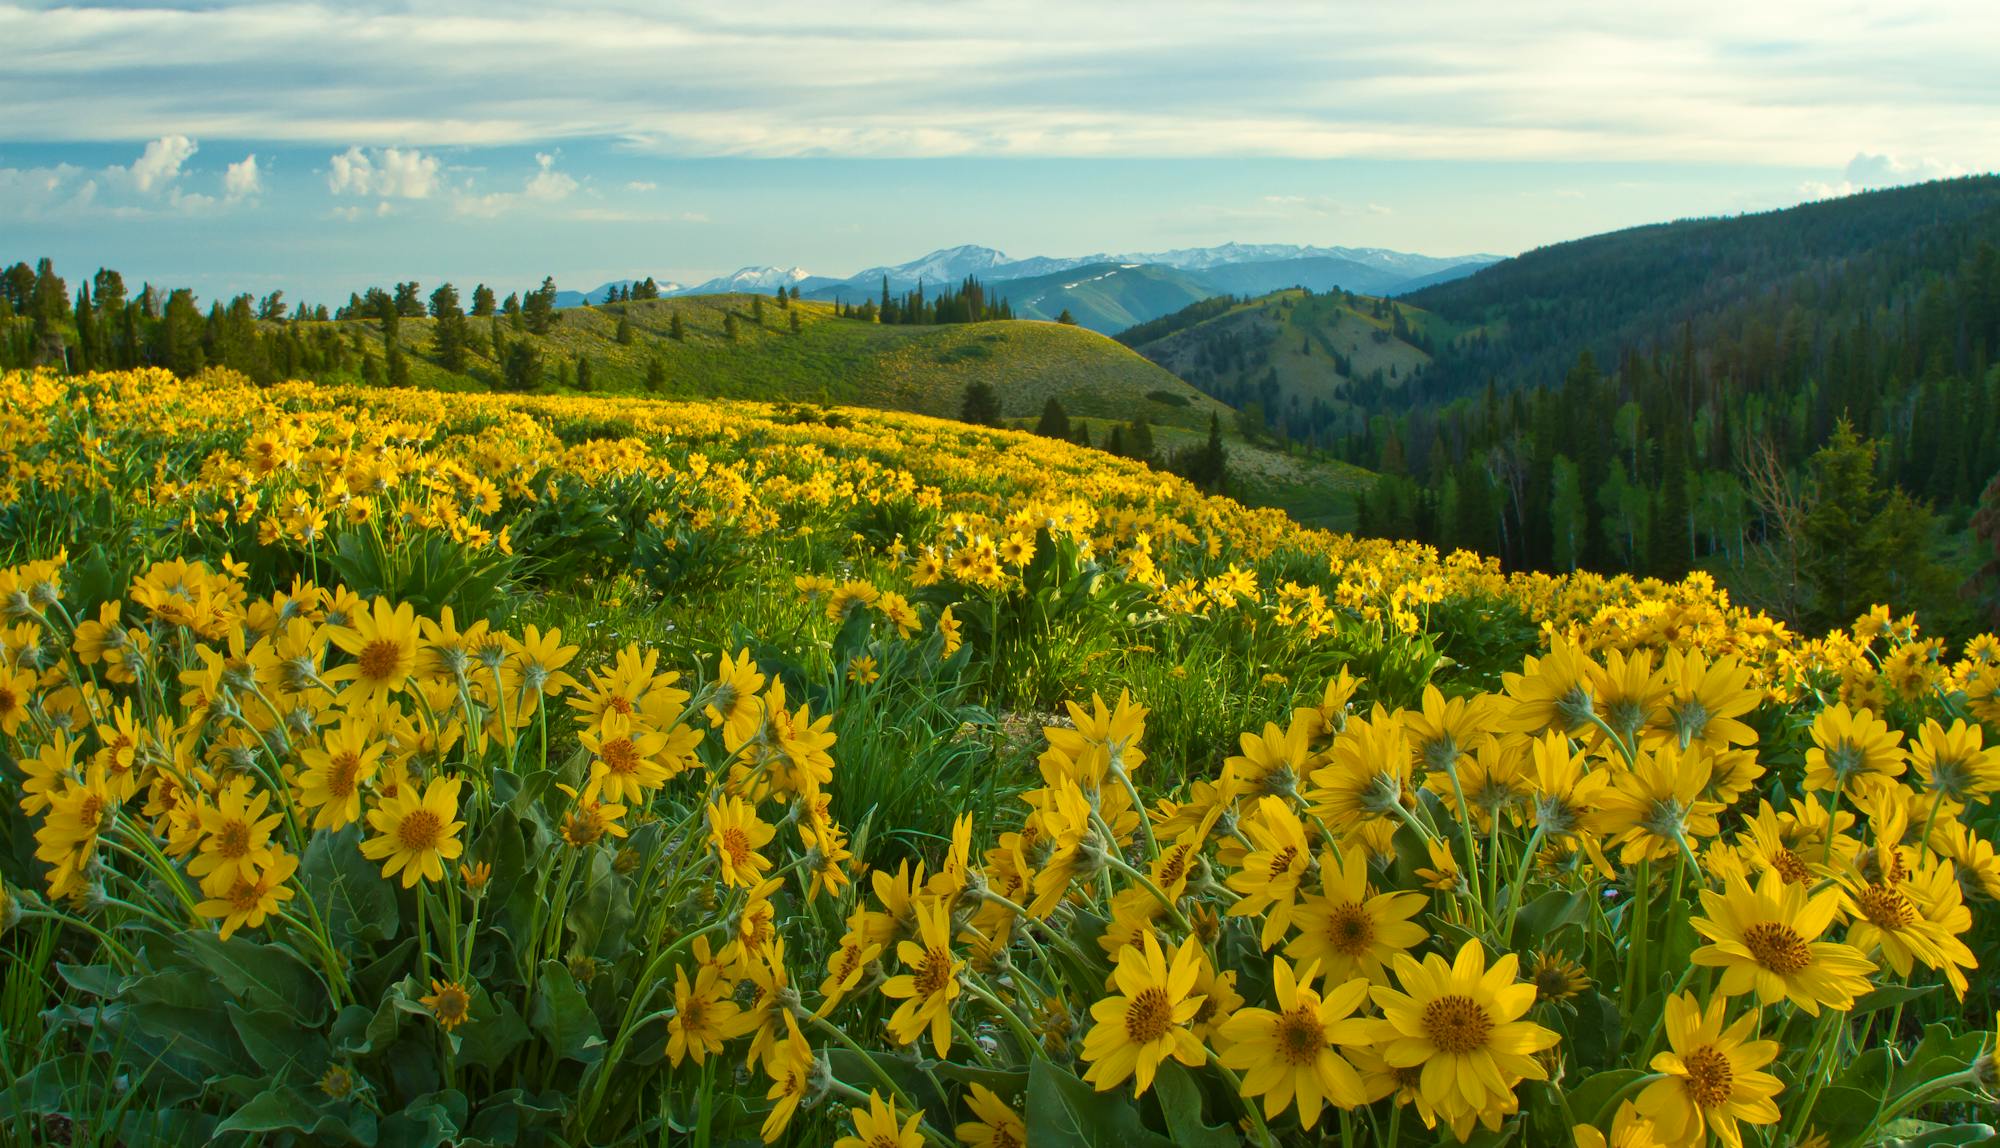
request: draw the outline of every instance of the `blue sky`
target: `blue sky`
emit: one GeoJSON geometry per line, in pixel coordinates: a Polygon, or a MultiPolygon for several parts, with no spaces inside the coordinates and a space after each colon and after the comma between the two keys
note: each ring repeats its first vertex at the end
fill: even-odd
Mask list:
{"type": "Polygon", "coordinates": [[[1384,246],[1433,254],[1502,253],[1646,221],[1775,207],[1863,188],[2000,168],[1999,4],[1646,4],[1642,13],[1574,3],[1255,4],[791,3],[694,7],[598,0],[563,5],[195,2],[70,5],[0,2],[0,41],[13,45],[0,99],[21,112],[0,127],[0,259],[53,256],[70,276],[103,265],[211,295],[284,288],[290,298],[334,300],[368,283],[410,278],[524,286],[548,273],[576,288],[637,274],[693,281],[749,264],[796,265],[834,275],[960,243],[988,244],[1018,256],[1145,250],[1239,241],[1384,246]]]}

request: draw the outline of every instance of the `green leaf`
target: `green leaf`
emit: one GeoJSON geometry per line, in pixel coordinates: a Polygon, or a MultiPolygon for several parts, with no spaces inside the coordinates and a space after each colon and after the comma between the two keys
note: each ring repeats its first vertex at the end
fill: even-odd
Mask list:
{"type": "Polygon", "coordinates": [[[1097,1092],[1088,1084],[1045,1059],[1037,1058],[1030,1067],[1026,1109],[1027,1140],[1038,1148],[1172,1148],[1174,1141],[1145,1128],[1138,1110],[1126,1090],[1128,1084],[1107,1092],[1097,1092]]]}
{"type": "Polygon", "coordinates": [[[344,1118],[321,1110],[299,1088],[273,1087],[250,1100],[215,1128],[215,1134],[236,1133],[252,1134],[297,1133],[309,1138],[310,1143],[358,1145],[372,1148],[376,1143],[376,1118],[364,1109],[356,1109],[344,1118]]]}
{"type": "Polygon", "coordinates": [[[1578,1121],[1588,1123],[1601,1129],[1607,1127],[1616,1110],[1611,1103],[1630,1084],[1646,1075],[1642,1069],[1617,1069],[1592,1074],[1567,1093],[1570,1111],[1578,1121]]]}
{"type": "Polygon", "coordinates": [[[1516,918],[1515,933],[1517,937],[1532,938],[1538,945],[1575,920],[1588,905],[1583,893],[1557,890],[1539,896],[1521,907],[1516,918]]]}
{"type": "Polygon", "coordinates": [[[1199,1084],[1187,1068],[1177,1061],[1170,1060],[1161,1064],[1155,1083],[1168,1131],[1176,1143],[1186,1148],[1235,1148],[1241,1141],[1230,1127],[1207,1125],[1203,1118],[1203,1095],[1199,1084]]]}
{"type": "Polygon", "coordinates": [[[1884,1131],[1889,1134],[1883,1141],[1883,1148],[1953,1148],[1957,1146],[1988,1143],[2000,1137],[2000,1131],[1988,1124],[1962,1124],[1947,1126],[1933,1125],[1911,1128],[1905,1126],[1922,1124],[1915,1121],[1897,1121],[1884,1131]]]}
{"type": "Polygon", "coordinates": [[[106,965],[79,965],[58,963],[55,967],[66,983],[84,994],[104,999],[113,999],[119,996],[123,978],[114,967],[106,965]]]}
{"type": "Polygon", "coordinates": [[[330,1011],[329,994],[322,980],[287,948],[276,944],[259,944],[239,935],[223,942],[218,935],[203,931],[183,933],[177,943],[188,957],[214,975],[226,991],[250,1007],[275,1009],[312,1028],[323,1024],[330,1011]]]}
{"type": "Polygon", "coordinates": [[[531,1033],[510,999],[494,998],[482,985],[474,989],[471,1014],[455,1035],[459,1041],[458,1058],[463,1064],[496,1069],[522,1044],[530,1039],[531,1033]]]}
{"type": "Polygon", "coordinates": [[[210,1075],[239,1072],[253,1066],[225,1015],[214,1007],[196,1008],[149,1002],[135,1002],[115,1014],[107,1009],[105,1017],[112,1031],[99,1033],[99,1041],[127,1060],[141,1063],[154,1062],[199,1085],[210,1075]]]}
{"type": "Polygon", "coordinates": [[[586,954],[612,960],[623,953],[626,947],[626,934],[634,917],[629,882],[615,875],[612,866],[612,854],[601,849],[593,853],[581,897],[573,901],[565,916],[565,923],[574,931],[576,949],[586,954]]]}
{"type": "Polygon", "coordinates": [[[307,896],[322,908],[334,945],[344,949],[354,944],[373,944],[396,937],[400,917],[392,884],[382,876],[379,867],[360,855],[360,826],[351,825],[333,833],[315,833],[304,852],[299,875],[307,896]]]}
{"type": "Polygon", "coordinates": [[[327,1041],[315,1030],[302,1027],[289,1017],[271,1010],[248,1010],[229,1000],[225,1010],[237,1035],[252,1060],[273,1079],[283,1079],[288,1073],[315,1079],[324,1071],[329,1058],[327,1041]]]}
{"type": "Polygon", "coordinates": [[[1874,1120],[1880,1107],[1880,1093],[1842,1085],[1832,1085],[1823,1089],[1812,1112],[1813,1124],[1835,1145],[1855,1145],[1862,1134],[1874,1120]]]}
{"type": "Polygon", "coordinates": [[[1849,1015],[1851,1017],[1898,1006],[1939,991],[1945,986],[1940,983],[1919,986],[1903,985],[1884,985],[1874,989],[1857,999],[1849,1015]]]}
{"type": "Polygon", "coordinates": [[[531,1018],[531,1027],[563,1058],[592,1064],[604,1055],[605,1045],[597,1017],[591,1010],[585,995],[564,964],[550,960],[542,963],[531,1018]]]}

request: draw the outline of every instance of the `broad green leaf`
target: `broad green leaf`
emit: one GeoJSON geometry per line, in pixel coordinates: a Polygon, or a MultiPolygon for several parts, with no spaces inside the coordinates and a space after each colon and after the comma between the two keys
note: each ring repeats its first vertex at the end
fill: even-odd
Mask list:
{"type": "Polygon", "coordinates": [[[1849,1014],[1850,1018],[1875,1011],[1892,1008],[1921,998],[1941,990],[1944,986],[1939,983],[1925,985],[1884,985],[1874,989],[1857,999],[1849,1014]]]}
{"type": "Polygon", "coordinates": [[[303,855],[298,876],[306,894],[320,908],[337,948],[345,949],[356,944],[372,944],[395,938],[400,924],[394,886],[381,875],[380,867],[360,854],[361,831],[355,824],[334,833],[314,833],[303,855]]]}
{"type": "Polygon", "coordinates": [[[301,1026],[285,1015],[269,1010],[248,1010],[231,1001],[225,1003],[225,1009],[237,1035],[253,1062],[274,1080],[304,1076],[315,1080],[324,1071],[328,1060],[328,1042],[318,1031],[301,1026]]]}
{"type": "Polygon", "coordinates": [[[202,931],[183,934],[178,942],[190,958],[213,974],[225,990],[249,1007],[274,1009],[314,1028],[323,1023],[330,1013],[330,996],[322,979],[287,948],[276,944],[259,944],[239,935],[223,942],[218,935],[202,931]]]}
{"type": "Polygon", "coordinates": [[[1203,1117],[1203,1096],[1199,1083],[1184,1065],[1171,1060],[1161,1064],[1155,1083],[1168,1132],[1182,1148],[1233,1148],[1240,1143],[1238,1135],[1228,1127],[1207,1125],[1203,1117]]]}
{"type": "Polygon", "coordinates": [[[506,1062],[516,1049],[530,1038],[531,1034],[512,1001],[504,997],[495,999],[484,987],[475,988],[470,1016],[455,1034],[459,1041],[458,1057],[462,1064],[496,1069],[506,1062]]]}
{"type": "Polygon", "coordinates": [[[1137,1108],[1125,1087],[1102,1092],[1045,1059],[1037,1058],[1030,1068],[1025,1120],[1028,1142],[1038,1148],[1171,1148],[1175,1141],[1146,1129],[1137,1108]]]}
{"type": "Polygon", "coordinates": [[[341,1116],[321,1110],[303,1090],[291,1087],[273,1087],[254,1098],[234,1112],[215,1129],[216,1136],[228,1133],[257,1134],[296,1133],[308,1137],[311,1143],[330,1145],[359,1145],[369,1148],[376,1144],[376,1120],[372,1113],[358,1107],[341,1116]]]}
{"type": "Polygon", "coordinates": [[[551,960],[542,963],[532,1012],[531,1027],[562,1057],[589,1064],[604,1056],[605,1045],[597,1017],[592,1011],[584,994],[564,964],[551,960]]]}
{"type": "MultiPolygon", "coordinates": [[[[1612,1103],[1627,1086],[1646,1075],[1643,1070],[1627,1068],[1594,1073],[1586,1078],[1576,1087],[1568,1091],[1567,1095],[1570,1111],[1577,1121],[1592,1124],[1600,1128],[1606,1128],[1616,1109],[1612,1103]]],[[[1636,1091],[1625,1096],[1628,1100],[1636,1095],[1636,1091]]]]}
{"type": "Polygon", "coordinates": [[[1954,1148],[1958,1146],[1988,1143],[2000,1137],[2000,1131],[1991,1125],[1972,1123],[1946,1126],[1928,1125],[1918,1121],[1897,1121],[1885,1130],[1884,1148],[1954,1148]]]}

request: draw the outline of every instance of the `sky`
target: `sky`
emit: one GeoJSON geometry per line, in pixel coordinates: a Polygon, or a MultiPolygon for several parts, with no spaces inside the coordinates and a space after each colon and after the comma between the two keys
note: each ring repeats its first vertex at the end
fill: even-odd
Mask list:
{"type": "Polygon", "coordinates": [[[967,242],[1018,256],[1144,251],[1230,242],[1376,246],[1435,255],[1502,254],[1649,221],[1770,209],[1866,189],[2000,169],[2000,5],[1988,0],[1727,3],[1410,0],[1393,4],[923,0],[683,5],[644,0],[311,3],[221,0],[64,4],[0,0],[0,107],[0,262],[50,256],[72,280],[100,266],[211,297],[285,289],[288,299],[337,302],[366,285],[408,279],[528,287],[547,275],[576,290],[631,276],[693,282],[749,265],[798,266],[836,276],[967,242]]]}

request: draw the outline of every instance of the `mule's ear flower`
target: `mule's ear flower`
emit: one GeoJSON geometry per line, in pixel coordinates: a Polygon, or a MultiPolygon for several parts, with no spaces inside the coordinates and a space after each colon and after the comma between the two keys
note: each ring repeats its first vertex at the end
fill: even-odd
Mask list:
{"type": "Polygon", "coordinates": [[[1776,1041],[1752,1039],[1758,1015],[1754,1008],[1725,1028],[1726,999],[1718,997],[1704,1008],[1690,992],[1668,998],[1664,1023],[1670,1050],[1655,1055],[1650,1068],[1664,1076],[1641,1091],[1636,1103],[1638,1113],[1654,1125],[1659,1140],[1672,1145],[1706,1142],[1709,1132],[1725,1144],[1741,1145],[1740,1123],[1773,1124],[1781,1115],[1774,1098],[1784,1087],[1777,1077],[1760,1070],[1776,1057],[1781,1047],[1776,1041]]]}
{"type": "Polygon", "coordinates": [[[1192,992],[1199,973],[1195,963],[1196,945],[1182,945],[1170,968],[1157,939],[1149,931],[1142,936],[1143,949],[1129,945],[1122,950],[1112,979],[1120,993],[1094,1004],[1090,1013],[1097,1022],[1085,1038],[1082,1057],[1092,1065],[1084,1077],[1102,1092],[1134,1077],[1137,1093],[1143,1094],[1152,1082],[1160,1063],[1170,1057],[1190,1066],[1204,1063],[1208,1052],[1188,1027],[1201,1008],[1203,997],[1192,992]]]}
{"type": "Polygon", "coordinates": [[[1548,1074],[1534,1054],[1556,1046],[1560,1036],[1551,1029],[1520,1019],[1536,1001],[1535,986],[1517,982],[1517,957],[1507,953],[1488,967],[1484,949],[1477,939],[1466,941],[1453,962],[1431,953],[1421,964],[1406,954],[1395,955],[1394,970],[1401,990],[1377,986],[1369,991],[1386,1018],[1378,1026],[1377,1052],[1395,1069],[1422,1068],[1419,1090],[1423,1102],[1447,1112],[1468,1111],[1484,1116],[1511,1110],[1516,1104],[1511,1090],[1523,1079],[1544,1080],[1548,1074]]]}

